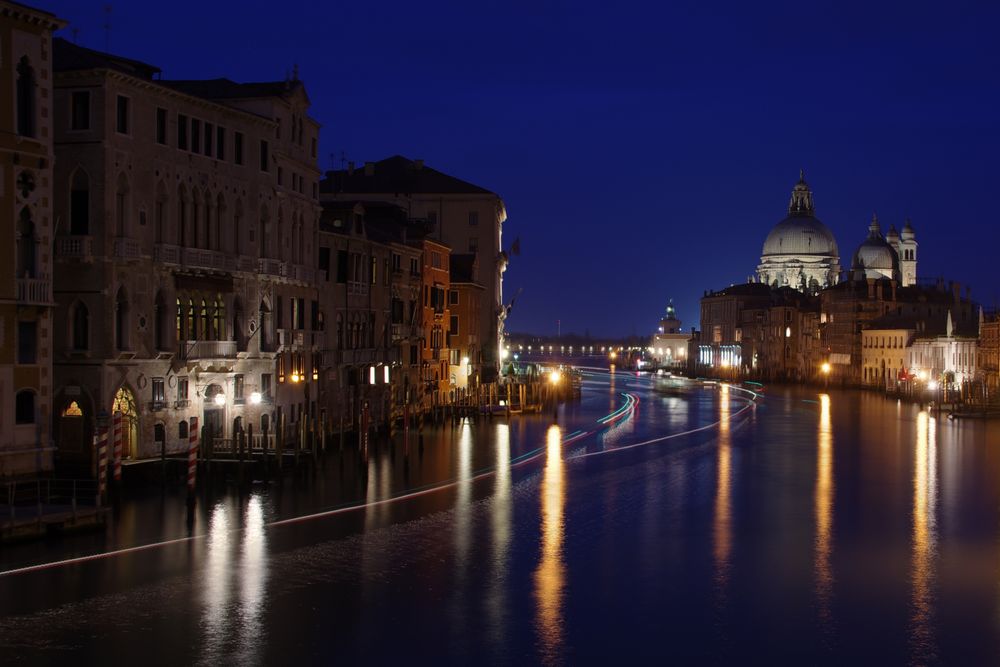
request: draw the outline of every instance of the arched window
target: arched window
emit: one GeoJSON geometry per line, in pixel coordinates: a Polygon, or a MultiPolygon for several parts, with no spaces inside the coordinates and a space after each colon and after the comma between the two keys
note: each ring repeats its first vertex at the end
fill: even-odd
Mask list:
{"type": "Polygon", "coordinates": [[[167,211],[168,199],[166,187],[162,181],[157,186],[157,192],[154,207],[154,238],[156,243],[161,244],[165,242],[165,230],[167,218],[167,211]]]}
{"type": "Polygon", "coordinates": [[[266,207],[262,207],[260,218],[260,239],[259,254],[261,258],[266,258],[269,256],[268,249],[268,244],[270,233],[269,224],[270,224],[268,212],[266,207]]]}
{"type": "Polygon", "coordinates": [[[73,350],[85,350],[89,349],[89,312],[85,305],[81,302],[77,302],[72,309],[72,315],[71,346],[73,350]]]}
{"type": "Polygon", "coordinates": [[[219,341],[227,339],[226,334],[225,305],[221,295],[218,295],[213,305],[213,339],[219,341]]]}
{"type": "Polygon", "coordinates": [[[15,424],[33,424],[36,420],[36,398],[34,390],[25,390],[18,391],[15,398],[15,424]]]}
{"type": "Polygon", "coordinates": [[[189,340],[198,340],[198,332],[199,330],[197,314],[195,308],[194,301],[189,299],[188,302],[187,332],[189,340]]]}
{"type": "Polygon", "coordinates": [[[188,422],[183,420],[178,423],[178,438],[182,440],[186,440],[189,436],[188,427],[188,422]]]}
{"type": "Polygon", "coordinates": [[[167,318],[165,301],[162,292],[157,292],[154,302],[154,345],[156,350],[165,350],[167,347],[167,335],[166,326],[167,318]]]}
{"type": "Polygon", "coordinates": [[[17,276],[31,278],[35,277],[37,250],[35,227],[29,207],[24,207],[21,212],[18,223],[17,248],[17,276]]]}
{"type": "Polygon", "coordinates": [[[336,349],[344,349],[344,323],[342,314],[338,313],[336,316],[336,349]]]}
{"type": "Polygon", "coordinates": [[[128,212],[129,204],[128,196],[129,192],[128,183],[124,174],[120,174],[118,178],[115,199],[115,213],[116,235],[119,237],[126,237],[129,230],[128,212]]]}
{"type": "Polygon", "coordinates": [[[89,225],[89,178],[87,174],[82,168],[77,168],[71,178],[70,207],[70,235],[86,235],[90,234],[89,225]]]}
{"type": "Polygon", "coordinates": [[[200,303],[199,318],[198,317],[199,329],[199,340],[210,340],[209,333],[210,323],[208,310],[206,302],[203,298],[200,303]]]}
{"type": "Polygon", "coordinates": [[[117,292],[115,303],[115,337],[116,349],[121,350],[129,350],[129,305],[126,292],[124,286],[121,286],[117,292]]]}
{"type": "Polygon", "coordinates": [[[19,61],[17,67],[17,81],[16,85],[17,103],[17,130],[19,135],[32,138],[36,136],[36,105],[35,101],[36,89],[34,73],[28,58],[24,56],[19,61]]]}
{"type": "Polygon", "coordinates": [[[187,225],[188,227],[188,199],[186,190],[182,184],[178,190],[177,221],[177,244],[182,247],[186,247],[188,236],[187,225]]]}
{"type": "Polygon", "coordinates": [[[283,210],[279,205],[277,216],[277,226],[276,233],[277,251],[273,256],[280,261],[285,261],[284,250],[285,241],[284,218],[283,210]]]}
{"type": "Polygon", "coordinates": [[[187,332],[186,320],[184,314],[184,309],[180,298],[176,298],[176,340],[179,344],[182,341],[186,340],[187,332]]]}
{"type": "Polygon", "coordinates": [[[261,350],[270,350],[272,345],[272,315],[270,305],[266,300],[261,300],[259,307],[259,330],[261,350]]]}
{"type": "Polygon", "coordinates": [[[201,208],[202,201],[201,196],[197,189],[192,192],[191,207],[191,220],[193,228],[193,232],[191,240],[193,247],[205,247],[201,245],[203,230],[203,224],[201,208]]]}
{"type": "Polygon", "coordinates": [[[220,193],[217,198],[215,212],[214,224],[212,234],[212,249],[217,251],[222,250],[222,222],[226,213],[226,205],[222,194],[220,193]]]}
{"type": "Polygon", "coordinates": [[[242,219],[243,215],[241,202],[237,199],[235,206],[234,214],[232,223],[232,250],[237,255],[241,255],[241,232],[240,228],[242,223],[242,219]]]}
{"type": "Polygon", "coordinates": [[[231,338],[236,341],[236,346],[238,351],[245,351],[246,345],[244,326],[244,314],[242,302],[238,297],[234,302],[231,338]]]}

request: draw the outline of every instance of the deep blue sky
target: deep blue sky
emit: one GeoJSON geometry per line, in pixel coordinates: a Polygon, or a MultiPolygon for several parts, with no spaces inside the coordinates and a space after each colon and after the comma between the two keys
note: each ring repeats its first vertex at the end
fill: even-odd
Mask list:
{"type": "MultiPolygon", "coordinates": [[[[988,2],[904,3],[789,2],[769,3],[672,2],[668,3],[513,1],[397,2],[175,2],[114,2],[111,51],[160,66],[166,78],[281,79],[297,62],[322,129],[322,168],[331,168],[331,152],[361,163],[400,153],[501,193],[509,210],[504,246],[520,236],[522,255],[513,259],[504,284],[508,297],[523,286],[509,328],[554,334],[558,317],[563,330],[614,335],[651,332],[669,296],[687,325],[696,324],[702,291],[744,281],[755,269],[764,237],[782,216],[800,167],[815,191],[817,215],[834,231],[847,265],[875,210],[885,226],[911,216],[920,244],[918,270],[922,276],[942,275],[974,286],[973,296],[989,307],[1000,301],[998,199],[1000,144],[1000,6],[988,2]]],[[[103,2],[55,0],[37,4],[71,21],[83,46],[105,48],[103,2]]]]}

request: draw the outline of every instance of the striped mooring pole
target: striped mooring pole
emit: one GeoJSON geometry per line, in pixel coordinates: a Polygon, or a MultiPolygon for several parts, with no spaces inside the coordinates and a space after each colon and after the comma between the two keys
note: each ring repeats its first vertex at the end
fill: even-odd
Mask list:
{"type": "Polygon", "coordinates": [[[113,416],[113,444],[114,460],[113,477],[116,484],[121,483],[122,467],[122,450],[123,446],[122,433],[122,412],[115,412],[113,416]]]}
{"type": "Polygon", "coordinates": [[[198,432],[198,421],[197,417],[190,418],[189,433],[188,470],[187,479],[188,490],[191,494],[195,491],[197,464],[198,432]]]}
{"type": "Polygon", "coordinates": [[[107,429],[100,429],[99,434],[94,436],[97,444],[98,462],[98,468],[97,472],[98,482],[98,490],[99,498],[103,501],[106,496],[107,474],[107,429]]]}

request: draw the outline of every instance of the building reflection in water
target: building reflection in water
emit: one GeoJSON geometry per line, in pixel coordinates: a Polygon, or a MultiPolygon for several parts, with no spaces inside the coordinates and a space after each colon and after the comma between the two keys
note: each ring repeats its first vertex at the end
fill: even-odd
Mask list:
{"type": "Polygon", "coordinates": [[[713,548],[717,594],[724,599],[726,586],[729,577],[732,536],[731,497],[731,443],[730,404],[729,385],[719,384],[719,433],[717,457],[717,481],[714,507],[713,548]]]}
{"type": "Polygon", "coordinates": [[[937,484],[936,420],[925,411],[918,413],[913,489],[912,617],[911,622],[911,636],[915,661],[924,662],[934,657],[933,621],[935,564],[937,535],[936,518],[937,484]]]}
{"type": "Polygon", "coordinates": [[[814,572],[817,601],[820,623],[828,628],[831,618],[831,602],[834,580],[831,563],[833,510],[834,499],[833,458],[833,439],[831,419],[831,402],[829,394],[820,394],[819,399],[820,410],[817,443],[817,467],[814,504],[815,517],[814,572]]]}
{"type": "Polygon", "coordinates": [[[206,568],[203,588],[203,628],[205,633],[203,647],[207,657],[221,657],[225,649],[226,635],[231,622],[229,610],[232,568],[232,541],[235,536],[231,531],[227,506],[220,502],[212,510],[209,520],[206,548],[206,568]]]}
{"type": "Polygon", "coordinates": [[[510,425],[503,422],[495,426],[495,440],[496,444],[494,488],[491,519],[493,555],[492,562],[492,574],[489,593],[486,600],[486,608],[490,621],[489,627],[494,643],[501,647],[506,641],[506,621],[509,557],[512,521],[510,451],[510,425]]]}
{"type": "Polygon", "coordinates": [[[565,490],[560,428],[554,424],[548,429],[546,462],[541,485],[541,558],[534,575],[537,618],[536,622],[543,662],[558,662],[561,658],[563,639],[563,612],[562,608],[565,579],[565,567],[563,558],[565,490]]]}

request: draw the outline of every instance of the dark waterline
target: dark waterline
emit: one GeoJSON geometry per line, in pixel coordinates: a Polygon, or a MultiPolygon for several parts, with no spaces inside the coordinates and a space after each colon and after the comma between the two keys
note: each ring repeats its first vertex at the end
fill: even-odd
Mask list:
{"type": "Polygon", "coordinates": [[[450,425],[425,433],[424,446],[381,443],[365,463],[354,449],[329,453],[317,466],[243,493],[224,487],[202,497],[190,528],[177,490],[126,504],[106,533],[43,544],[3,547],[0,570],[193,535],[194,539],[129,554],[0,578],[0,658],[5,663],[55,661],[213,663],[221,659],[248,663],[431,660],[459,663],[608,662],[628,657],[663,660],[945,663],[995,663],[1000,651],[1000,468],[998,424],[951,421],[872,394],[773,387],[752,407],[735,389],[708,386],[682,398],[655,394],[646,379],[621,374],[590,376],[580,403],[563,407],[555,429],[550,415],[450,425]],[[271,523],[351,503],[368,503],[361,509],[280,526],[271,523]],[[626,404],[625,392],[640,399],[635,411],[604,428],[598,420],[626,404]],[[388,504],[378,501],[440,484],[444,488],[388,504]]]}

